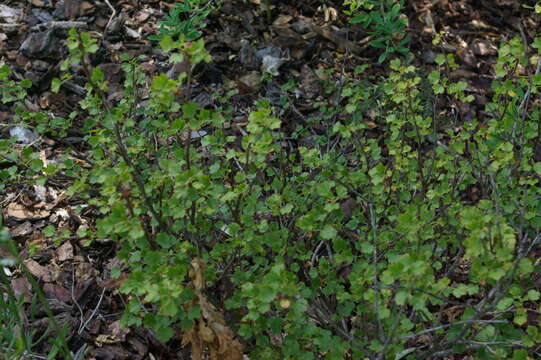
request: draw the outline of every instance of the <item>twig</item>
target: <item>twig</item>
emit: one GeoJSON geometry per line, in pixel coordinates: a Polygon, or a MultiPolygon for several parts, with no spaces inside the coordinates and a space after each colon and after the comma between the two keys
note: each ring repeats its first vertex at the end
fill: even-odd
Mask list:
{"type": "Polygon", "coordinates": [[[463,321],[459,321],[449,324],[442,325],[427,329],[411,335],[403,336],[398,339],[401,341],[406,341],[410,339],[415,338],[419,336],[447,328],[457,325],[467,324],[474,323],[482,323],[486,324],[497,323],[508,323],[508,320],[465,320],[463,321]]]}
{"type": "Polygon", "coordinates": [[[325,244],[325,241],[320,241],[320,242],[316,247],[316,248],[313,253],[311,260],[311,267],[313,267],[313,265],[316,259],[317,255],[317,254],[322,246],[325,244]]]}
{"type": "Polygon", "coordinates": [[[110,4],[109,0],[104,0],[105,2],[108,6],[111,9],[112,13],[105,28],[104,33],[107,33],[107,31],[113,19],[116,15],[116,11],[112,5],[110,4]]]}
{"type": "Polygon", "coordinates": [[[88,324],[94,317],[101,304],[105,291],[105,289],[106,291],[105,286],[102,290],[100,297],[96,306],[88,319],[80,326],[78,330],[78,334],[80,335],[84,329],[85,329],[88,324]]]}
{"type": "Polygon", "coordinates": [[[80,316],[80,323],[79,330],[84,322],[84,313],[82,309],[77,301],[75,297],[74,291],[75,283],[75,270],[73,267],[72,272],[71,291],[71,298],[73,302],[76,306],[79,312],[80,316]]]}
{"type": "Polygon", "coordinates": [[[85,343],[80,347],[74,355],[74,360],[82,360],[85,358],[83,358],[86,352],[88,345],[85,343]]]}

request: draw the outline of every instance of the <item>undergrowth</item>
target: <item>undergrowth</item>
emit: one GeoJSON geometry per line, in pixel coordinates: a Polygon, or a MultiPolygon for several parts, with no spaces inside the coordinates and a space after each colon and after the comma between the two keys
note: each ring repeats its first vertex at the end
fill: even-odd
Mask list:
{"type": "MultiPolygon", "coordinates": [[[[96,239],[115,240],[123,267],[112,270],[112,277],[128,276],[119,287],[128,300],[122,324],[151,328],[163,342],[180,336],[184,345],[191,344],[194,359],[200,359],[206,348],[215,358],[240,359],[245,352],[255,359],[436,359],[452,354],[472,354],[478,359],[535,359],[541,339],[539,324],[530,320],[537,313],[540,295],[534,281],[540,267],[533,254],[541,241],[541,163],[534,161],[534,149],[541,141],[541,123],[538,109],[531,106],[541,80],[529,60],[539,56],[539,38],[534,44],[535,54],[516,38],[500,47],[492,98],[485,107],[485,118],[462,121],[440,117],[438,106],[442,98],[456,106],[474,100],[465,82],[452,82],[446,77],[448,56],[437,56],[437,69],[425,75],[396,58],[390,62],[391,72],[384,77],[360,80],[346,77],[338,101],[324,100],[316,104],[323,118],[304,118],[292,133],[284,126],[276,109],[261,99],[248,114],[242,132],[233,125],[233,110],[227,93],[216,98],[217,106],[204,109],[191,100],[192,70],[198,63],[211,61],[202,40],[190,41],[163,36],[160,45],[174,63],[187,60],[190,65],[176,80],[161,74],[147,79],[137,63],[143,59],[122,57],[126,88],[119,101],[110,101],[103,71],[89,60],[100,44],[89,34],[70,31],[68,42],[70,56],[61,67],[67,73],[52,83],[57,92],[70,77],[70,68],[80,65],[87,75],[86,94],[80,105],[90,169],[67,160],[44,165],[32,146],[20,152],[12,151],[13,140],[1,140],[0,153],[12,165],[0,171],[3,181],[46,182],[58,175],[75,179],[67,195],[80,198],[99,212],[95,229],[79,228],[74,235],[89,242],[96,239]],[[424,82],[432,90],[428,101],[421,88],[424,82]]],[[[4,66],[0,72],[3,102],[15,105],[15,120],[48,135],[61,133],[72,119],[57,120],[55,128],[24,106],[27,85],[9,80],[9,69],[4,66]]]]}

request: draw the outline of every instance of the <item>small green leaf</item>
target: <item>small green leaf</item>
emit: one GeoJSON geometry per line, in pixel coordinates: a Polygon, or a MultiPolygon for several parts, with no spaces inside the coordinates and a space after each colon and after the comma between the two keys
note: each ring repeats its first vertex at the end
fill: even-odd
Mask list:
{"type": "Polygon", "coordinates": [[[327,225],[321,230],[320,235],[322,239],[327,240],[334,239],[336,236],[337,235],[337,231],[331,225],[327,225]]]}
{"type": "Polygon", "coordinates": [[[52,237],[54,234],[56,230],[54,226],[50,225],[47,225],[42,231],[43,235],[47,237],[52,237]]]}
{"type": "Polygon", "coordinates": [[[39,159],[35,159],[30,161],[29,166],[33,171],[38,172],[42,170],[43,168],[43,162],[39,159]]]}
{"type": "Polygon", "coordinates": [[[539,300],[540,296],[540,293],[538,291],[534,290],[529,290],[527,294],[527,298],[532,301],[536,301],[539,300]]]}
{"type": "Polygon", "coordinates": [[[536,162],[533,166],[533,168],[536,173],[536,174],[541,175],[541,162],[536,162]]]}
{"type": "Polygon", "coordinates": [[[401,306],[405,305],[406,301],[408,297],[408,293],[406,291],[400,290],[402,291],[398,291],[395,296],[395,301],[397,305],[401,306]]]}
{"type": "Polygon", "coordinates": [[[167,249],[171,247],[175,244],[176,240],[174,236],[164,233],[158,233],[156,237],[156,242],[162,247],[167,249]]]}

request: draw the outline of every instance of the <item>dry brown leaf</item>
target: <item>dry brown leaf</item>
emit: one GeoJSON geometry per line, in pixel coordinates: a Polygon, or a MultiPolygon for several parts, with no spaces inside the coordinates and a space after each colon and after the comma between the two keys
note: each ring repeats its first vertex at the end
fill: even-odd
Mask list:
{"type": "Polygon", "coordinates": [[[73,249],[73,247],[69,241],[67,241],[57,249],[57,254],[58,260],[62,262],[63,261],[70,260],[72,259],[74,254],[73,249]]]}
{"type": "Polygon", "coordinates": [[[10,203],[7,207],[6,211],[6,215],[10,217],[14,217],[14,218],[23,220],[30,219],[42,219],[48,217],[50,214],[50,212],[44,209],[31,209],[21,204],[17,203],[10,203]]]}
{"type": "Polygon", "coordinates": [[[182,338],[182,346],[191,345],[191,353],[192,351],[191,358],[193,360],[203,360],[203,345],[201,340],[195,330],[196,329],[192,329],[186,332],[185,332],[182,338]]]}
{"type": "Polygon", "coordinates": [[[24,261],[24,262],[30,273],[35,276],[41,280],[45,282],[51,282],[52,280],[52,276],[51,271],[47,268],[41,265],[34,260],[32,259],[28,259],[24,261]]]}
{"type": "Polygon", "coordinates": [[[32,287],[27,278],[26,277],[22,277],[20,278],[12,279],[11,282],[11,287],[13,290],[15,297],[17,300],[22,296],[24,295],[24,302],[28,304],[31,300],[32,296],[32,287]]]}
{"type": "Polygon", "coordinates": [[[193,301],[193,306],[200,306],[202,317],[198,320],[198,324],[192,329],[184,333],[182,340],[182,345],[191,344],[192,354],[192,360],[203,360],[203,349],[208,348],[211,360],[243,360],[243,346],[235,337],[233,332],[226,324],[223,315],[218,311],[212,305],[201,292],[204,286],[204,264],[200,258],[194,258],[191,263],[191,267],[189,275],[191,279],[191,285],[195,291],[198,297],[193,301]]]}
{"type": "Polygon", "coordinates": [[[72,301],[71,292],[62,286],[57,284],[48,283],[43,285],[43,290],[45,294],[48,299],[56,299],[62,302],[67,303],[71,302],[72,301]]]}
{"type": "Polygon", "coordinates": [[[273,23],[273,25],[278,26],[286,24],[290,22],[293,18],[291,15],[279,15],[273,23]]]}
{"type": "Polygon", "coordinates": [[[31,234],[34,229],[30,221],[25,221],[24,223],[20,224],[14,228],[10,230],[10,232],[11,236],[15,238],[16,237],[26,236],[30,234],[31,234]]]}
{"type": "Polygon", "coordinates": [[[213,332],[210,328],[206,326],[205,322],[201,319],[199,322],[199,335],[201,339],[205,342],[209,343],[213,342],[214,338],[214,336],[213,332]]]}

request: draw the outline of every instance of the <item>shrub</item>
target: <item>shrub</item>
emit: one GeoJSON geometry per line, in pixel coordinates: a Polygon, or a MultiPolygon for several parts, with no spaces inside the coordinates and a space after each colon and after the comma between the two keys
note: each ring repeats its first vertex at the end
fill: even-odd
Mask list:
{"type": "MultiPolygon", "coordinates": [[[[534,148],[540,141],[539,111],[528,112],[531,94],[538,92],[539,75],[517,76],[517,65],[527,66],[527,51],[518,39],[501,46],[493,99],[486,107],[487,119],[462,122],[438,117],[438,97],[445,96],[457,103],[472,101],[465,82],[451,83],[441,69],[421,77],[414,67],[393,59],[389,76],[362,82],[348,78],[340,94],[344,108],[323,100],[318,106],[324,118],[308,120],[289,135],[267,100],[257,102],[240,134],[232,126],[232,108],[226,95],[217,99],[222,104],[212,109],[202,108],[191,100],[192,67],[210,59],[202,41],[186,42],[165,36],[160,43],[172,62],[187,59],[192,66],[176,80],[161,74],[147,81],[134,59],[124,57],[125,91],[120,102],[109,102],[103,72],[85,59],[99,47],[91,36],[70,31],[70,57],[62,68],[79,63],[87,72],[86,96],[80,103],[85,119],[84,131],[92,167],[88,169],[67,165],[45,175],[54,176],[69,171],[76,179],[68,194],[80,197],[100,211],[96,233],[78,231],[80,235],[117,241],[125,268],[114,270],[112,276],[128,273],[119,289],[130,297],[122,323],[150,327],[162,341],[168,340],[182,332],[184,345],[190,343],[197,359],[205,347],[225,358],[239,357],[244,345],[254,359],[431,359],[450,354],[476,353],[477,358],[528,359],[528,352],[540,340],[539,325],[528,321],[528,311],[540,298],[532,276],[540,270],[531,253],[541,241],[540,163],[534,161],[534,148]]],[[[437,60],[442,69],[446,58],[441,56],[437,60]]]]}

